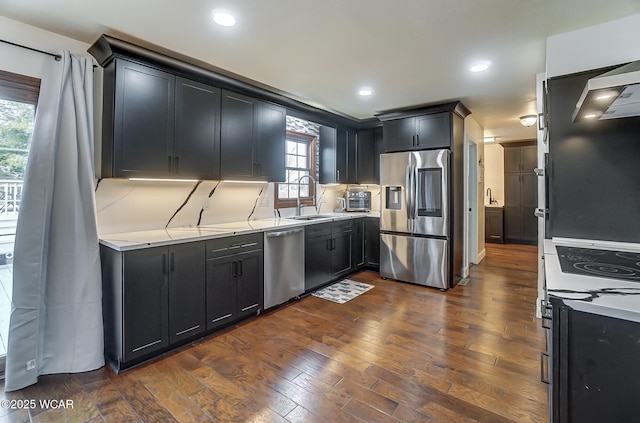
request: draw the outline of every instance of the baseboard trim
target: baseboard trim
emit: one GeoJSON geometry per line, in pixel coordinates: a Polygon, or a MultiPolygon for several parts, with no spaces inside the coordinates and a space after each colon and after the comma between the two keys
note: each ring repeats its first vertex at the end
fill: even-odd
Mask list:
{"type": "Polygon", "coordinates": [[[477,257],[477,259],[476,263],[479,264],[486,256],[486,249],[483,248],[482,251],[480,251],[477,257]]]}

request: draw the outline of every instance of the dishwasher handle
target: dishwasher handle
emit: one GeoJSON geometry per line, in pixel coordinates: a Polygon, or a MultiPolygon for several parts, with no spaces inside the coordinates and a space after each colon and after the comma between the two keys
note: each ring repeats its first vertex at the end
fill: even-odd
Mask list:
{"type": "Polygon", "coordinates": [[[297,228],[292,230],[286,231],[281,231],[267,232],[266,235],[268,238],[275,237],[280,237],[295,234],[300,233],[305,229],[301,228],[297,228]]]}

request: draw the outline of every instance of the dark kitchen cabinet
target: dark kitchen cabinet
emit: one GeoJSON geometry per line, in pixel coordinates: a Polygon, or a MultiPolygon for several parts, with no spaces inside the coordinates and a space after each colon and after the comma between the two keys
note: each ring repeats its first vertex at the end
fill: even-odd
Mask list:
{"type": "Polygon", "coordinates": [[[305,226],[305,291],[310,291],[348,274],[354,269],[354,254],[353,247],[354,229],[352,220],[328,222],[305,226]]]}
{"type": "Polygon", "coordinates": [[[204,261],[205,245],[202,241],[163,247],[154,247],[122,252],[101,246],[101,255],[103,278],[103,304],[105,343],[105,355],[118,372],[173,345],[201,334],[205,331],[205,301],[204,292],[205,274],[204,261]]]}
{"type": "Polygon", "coordinates": [[[305,292],[311,291],[331,281],[332,279],[332,259],[331,248],[332,246],[331,223],[308,226],[305,229],[305,292]],[[322,228],[314,228],[322,225],[328,225],[322,228]]]}
{"type": "Polygon", "coordinates": [[[208,85],[186,79],[181,77],[176,77],[176,102],[175,133],[173,153],[173,176],[184,178],[207,179],[219,179],[220,123],[220,99],[221,93],[219,89],[208,85]]]}
{"type": "Polygon", "coordinates": [[[504,243],[504,228],[503,207],[485,207],[485,242],[490,243],[504,243]]]}
{"type": "Polygon", "coordinates": [[[352,246],[353,248],[352,256],[353,256],[353,271],[360,269],[366,265],[366,254],[365,250],[366,244],[366,218],[363,217],[354,219],[353,224],[353,229],[354,233],[352,246]]]}
{"type": "Polygon", "coordinates": [[[534,244],[537,240],[537,218],[534,214],[537,207],[537,176],[534,170],[537,165],[537,154],[536,145],[528,143],[522,144],[503,144],[505,156],[505,169],[504,173],[505,189],[504,224],[504,241],[509,242],[534,244]]]}
{"type": "Polygon", "coordinates": [[[220,89],[179,77],[158,69],[120,58],[105,66],[102,151],[102,177],[162,177],[212,179],[218,179],[220,107],[220,89]]]}
{"type": "Polygon", "coordinates": [[[122,361],[131,361],[169,346],[169,305],[167,279],[168,250],[165,246],[131,251],[124,253],[122,282],[123,296],[123,302],[122,331],[124,340],[122,361]]]}
{"type": "Polygon", "coordinates": [[[320,156],[319,161],[319,183],[324,184],[332,184],[336,183],[341,184],[350,183],[348,165],[349,161],[353,162],[353,154],[351,160],[347,160],[349,156],[348,151],[349,141],[355,139],[356,135],[355,131],[343,127],[333,128],[325,126],[320,126],[319,151],[320,156]]]}
{"type": "Polygon", "coordinates": [[[222,91],[221,121],[221,163],[220,167],[221,179],[254,180],[281,182],[285,180],[285,165],[286,109],[280,106],[228,91],[222,91]]]}
{"type": "Polygon", "coordinates": [[[576,310],[564,304],[562,300],[551,297],[552,308],[550,362],[542,368],[543,378],[550,383],[550,401],[551,419],[552,423],[613,422],[626,422],[637,421],[637,417],[640,413],[640,404],[637,400],[637,394],[640,390],[640,371],[637,365],[637,358],[640,353],[640,323],[576,310]]]}
{"type": "Polygon", "coordinates": [[[379,157],[382,151],[382,127],[366,129],[358,131],[357,136],[356,150],[357,164],[357,172],[356,183],[363,184],[379,184],[380,178],[379,161],[379,157]]]}
{"type": "Polygon", "coordinates": [[[256,314],[263,309],[263,249],[262,234],[251,234],[207,241],[207,272],[206,276],[207,320],[207,329],[213,329],[224,326],[241,318],[256,314]]]}
{"type": "Polygon", "coordinates": [[[343,221],[334,221],[332,224],[332,274],[334,279],[344,276],[352,271],[354,267],[354,258],[352,246],[354,242],[354,221],[351,219],[343,221]]]}
{"type": "Polygon", "coordinates": [[[451,114],[447,112],[436,113],[391,120],[383,122],[383,140],[385,152],[445,148],[451,148],[452,127],[451,114]]]}
{"type": "Polygon", "coordinates": [[[368,217],[365,220],[365,242],[366,266],[371,268],[378,269],[380,261],[380,218],[368,217]]]}

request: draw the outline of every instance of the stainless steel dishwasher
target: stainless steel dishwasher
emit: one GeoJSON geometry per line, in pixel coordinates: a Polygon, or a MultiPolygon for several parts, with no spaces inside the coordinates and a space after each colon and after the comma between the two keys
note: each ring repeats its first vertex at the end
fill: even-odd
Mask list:
{"type": "Polygon", "coordinates": [[[305,271],[304,262],[305,258],[304,251],[304,228],[294,228],[296,229],[265,232],[264,237],[264,310],[283,303],[304,293],[304,283],[305,271]]]}

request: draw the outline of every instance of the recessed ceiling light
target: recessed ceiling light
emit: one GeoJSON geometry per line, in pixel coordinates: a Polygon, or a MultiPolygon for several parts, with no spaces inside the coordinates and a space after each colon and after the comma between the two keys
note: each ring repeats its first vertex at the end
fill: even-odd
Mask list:
{"type": "Polygon", "coordinates": [[[610,98],[614,95],[610,94],[604,94],[596,97],[596,100],[605,100],[610,98]]]}
{"type": "Polygon", "coordinates": [[[360,89],[358,93],[361,96],[369,96],[373,94],[373,90],[372,89],[367,87],[364,87],[360,89]]]}
{"type": "Polygon", "coordinates": [[[484,61],[476,63],[475,64],[471,66],[470,70],[476,73],[485,71],[490,67],[491,63],[487,61],[484,61]]]}
{"type": "Polygon", "coordinates": [[[236,20],[233,15],[227,12],[219,11],[214,11],[213,14],[213,21],[222,26],[229,27],[235,25],[236,21],[236,20]]]}
{"type": "Polygon", "coordinates": [[[596,114],[588,114],[583,116],[585,117],[583,118],[588,119],[592,119],[596,117],[596,114]]]}
{"type": "Polygon", "coordinates": [[[487,143],[491,143],[496,141],[495,137],[484,137],[484,142],[487,143]]]}

